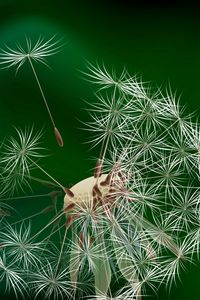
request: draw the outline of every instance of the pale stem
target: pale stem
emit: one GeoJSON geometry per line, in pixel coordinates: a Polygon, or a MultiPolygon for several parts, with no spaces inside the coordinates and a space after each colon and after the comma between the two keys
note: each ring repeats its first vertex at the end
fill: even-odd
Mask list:
{"type": "Polygon", "coordinates": [[[62,243],[60,253],[57,264],[56,268],[56,272],[57,272],[61,259],[63,252],[65,242],[67,234],[68,229],[66,226],[65,232],[62,243]]]}
{"type": "Polygon", "coordinates": [[[40,166],[34,161],[29,157],[27,158],[39,169],[52,180],[59,186],[61,187],[64,192],[65,192],[65,189],[63,185],[62,185],[55,179],[49,174],[40,166]]]}
{"type": "Polygon", "coordinates": [[[45,180],[32,176],[28,175],[23,175],[26,176],[32,180],[39,182],[39,183],[47,185],[53,187],[51,186],[57,187],[58,185],[54,183],[56,182],[52,182],[45,180]]]}
{"type": "MultiPolygon", "coordinates": [[[[62,240],[60,227],[59,222],[58,220],[58,226],[57,224],[59,237],[60,242],[60,244],[62,240]]],[[[54,206],[55,214],[57,215],[58,214],[58,210],[56,204],[57,206],[57,198],[56,196],[56,201],[54,202],[54,206]]]]}
{"type": "Polygon", "coordinates": [[[43,99],[50,118],[53,126],[55,129],[56,125],[55,127],[55,121],[54,123],[53,117],[50,110],[45,96],[39,80],[36,72],[32,62],[29,54],[27,54],[28,60],[32,69],[34,75],[38,85],[40,91],[43,99]]]}
{"type": "Polygon", "coordinates": [[[142,300],[142,298],[140,294],[139,295],[139,291],[137,297],[136,295],[136,300],[142,300]]]}
{"type": "Polygon", "coordinates": [[[1,198],[0,200],[3,201],[12,200],[23,199],[32,198],[41,197],[45,197],[49,196],[49,193],[45,193],[47,194],[32,195],[26,196],[20,196],[5,198],[1,198]]]}
{"type": "MultiPolygon", "coordinates": [[[[105,142],[106,138],[106,137],[105,137],[102,142],[102,144],[100,152],[100,159],[106,156],[105,155],[105,154],[102,155],[103,149],[103,147],[105,149],[107,150],[107,146],[108,146],[108,142],[106,143],[107,145],[106,147],[105,145],[105,148],[104,147],[105,142]]],[[[117,88],[116,84],[114,88],[113,97],[111,98],[115,99],[116,93],[116,86],[117,88]]],[[[107,138],[109,141],[110,135],[110,133],[107,137],[107,138]]],[[[106,129],[107,131],[108,129],[108,124],[106,129]]],[[[113,123],[113,119],[112,121],[111,125],[113,123]]],[[[104,152],[104,153],[107,151],[104,150],[104,152]]]]}
{"type": "Polygon", "coordinates": [[[47,244],[51,237],[52,236],[60,230],[65,226],[65,224],[61,224],[63,225],[59,225],[61,226],[55,230],[54,231],[55,227],[52,228],[54,229],[52,229],[50,234],[45,238],[42,240],[42,242],[47,241],[47,244]]]}
{"type": "MultiPolygon", "coordinates": [[[[101,168],[103,165],[104,161],[108,146],[110,140],[111,132],[103,139],[101,148],[100,152],[100,156],[101,168]],[[106,145],[105,143],[106,140],[106,145]],[[105,148],[104,146],[105,144],[105,148]],[[103,149],[104,147],[104,151],[103,149]]],[[[115,118],[113,117],[111,122],[112,123],[107,125],[106,131],[108,130],[108,126],[109,126],[113,127],[112,126],[114,122],[115,118]]],[[[117,88],[116,84],[114,90],[113,95],[113,99],[115,99],[116,93],[116,86],[117,88]]],[[[98,183],[99,176],[98,174],[96,183],[98,183]]]]}
{"type": "MultiPolygon", "coordinates": [[[[18,223],[22,223],[27,220],[30,219],[31,219],[40,215],[44,213],[41,211],[39,212],[34,214],[30,216],[19,220],[11,224],[12,226],[18,224],[18,223]]],[[[3,230],[5,228],[9,227],[9,225],[7,225],[2,228],[0,229],[3,230]]]]}
{"type": "Polygon", "coordinates": [[[61,213],[56,216],[56,217],[51,220],[53,221],[51,221],[38,232],[30,239],[32,240],[37,236],[39,235],[47,228],[52,224],[64,214],[66,213],[62,211],[61,213]]]}

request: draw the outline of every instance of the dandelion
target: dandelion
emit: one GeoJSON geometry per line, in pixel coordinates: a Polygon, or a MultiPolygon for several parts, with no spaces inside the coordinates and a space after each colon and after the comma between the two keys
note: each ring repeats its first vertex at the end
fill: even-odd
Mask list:
{"type": "MultiPolygon", "coordinates": [[[[49,299],[80,299],[86,297],[93,299],[134,299],[139,300],[157,290],[161,284],[170,288],[175,281],[181,278],[182,270],[186,269],[187,264],[192,262],[200,248],[199,203],[199,125],[193,121],[192,115],[186,116],[184,109],[169,90],[165,94],[159,89],[151,88],[149,84],[143,82],[135,76],[131,77],[125,69],[118,77],[115,72],[109,72],[104,65],[102,67],[89,64],[87,78],[97,84],[96,103],[88,104],[91,120],[85,124],[86,130],[90,132],[90,144],[98,149],[99,154],[92,174],[71,187],[66,187],[49,174],[37,161],[41,156],[40,133],[33,134],[33,129],[26,131],[17,130],[19,140],[11,138],[8,144],[4,142],[1,162],[2,178],[2,192],[12,181],[19,186],[34,179],[55,189],[45,194],[51,202],[38,213],[30,216],[30,220],[36,217],[40,218],[44,213],[48,215],[47,222],[31,236],[30,226],[20,225],[18,231],[14,223],[4,228],[0,236],[5,249],[15,264],[19,263],[22,268],[28,272],[28,284],[36,298],[42,295],[49,299]],[[32,168],[36,168],[48,177],[48,181],[32,176],[32,168]],[[122,288],[113,287],[113,280],[117,281],[122,288]],[[64,192],[64,201],[59,201],[64,192]]],[[[47,56],[52,54],[50,44],[45,45],[36,55],[38,46],[32,51],[31,45],[28,41],[29,55],[27,59],[31,61],[31,50],[36,61],[43,54],[47,56]]],[[[57,130],[54,131],[58,142],[62,146],[62,139],[57,130]]],[[[24,63],[23,59],[17,63],[19,67],[24,63]]]]}

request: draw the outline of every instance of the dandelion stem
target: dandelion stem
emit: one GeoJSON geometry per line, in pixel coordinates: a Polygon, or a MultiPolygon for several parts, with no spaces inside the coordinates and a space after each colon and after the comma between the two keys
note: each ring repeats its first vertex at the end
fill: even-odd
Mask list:
{"type": "Polygon", "coordinates": [[[45,96],[42,88],[38,77],[32,62],[29,54],[27,54],[28,60],[29,62],[34,75],[40,91],[45,105],[50,118],[52,124],[54,129],[54,133],[57,141],[60,147],[63,147],[63,140],[61,135],[55,124],[54,120],[49,107],[47,100],[45,96]]]}
{"type": "Polygon", "coordinates": [[[50,188],[54,187],[57,187],[58,185],[54,182],[52,182],[45,180],[32,176],[29,175],[29,176],[24,175],[29,178],[30,178],[30,179],[38,182],[42,184],[47,186],[48,187],[52,187],[50,188]]]}
{"type": "Polygon", "coordinates": [[[34,161],[29,157],[27,158],[38,168],[46,175],[52,180],[59,186],[61,187],[64,192],[65,192],[65,189],[63,185],[62,185],[48,173],[40,166],[34,161]]]}
{"type": "Polygon", "coordinates": [[[20,196],[5,198],[0,199],[0,201],[14,200],[21,199],[33,198],[42,197],[48,197],[49,195],[49,193],[45,193],[45,194],[32,195],[24,196],[20,196]]]}
{"type": "Polygon", "coordinates": [[[67,234],[68,228],[66,227],[63,239],[60,252],[57,264],[56,269],[56,273],[58,270],[58,269],[61,259],[63,252],[65,242],[67,234]]]}
{"type": "MultiPolygon", "coordinates": [[[[108,147],[110,139],[111,133],[111,131],[109,131],[109,134],[103,139],[101,148],[100,153],[100,160],[99,158],[101,166],[99,167],[102,169],[105,157],[108,147]],[[105,148],[104,146],[105,144],[105,148]]],[[[115,116],[114,115],[111,121],[112,122],[108,122],[106,130],[107,131],[109,130],[109,126],[110,126],[112,130],[112,126],[113,126],[115,120],[115,116]]],[[[114,99],[112,100],[115,100],[116,92],[116,84],[115,86],[112,98],[114,99]]],[[[97,179],[96,183],[98,183],[98,180],[100,176],[100,173],[97,177],[97,179]]]]}
{"type": "MultiPolygon", "coordinates": [[[[31,219],[40,215],[44,213],[41,211],[25,218],[19,220],[11,224],[12,226],[17,224],[20,223],[21,223],[27,220],[31,219]]],[[[10,226],[8,225],[7,225],[2,228],[0,229],[2,230],[10,226]]]]}
{"type": "MultiPolygon", "coordinates": [[[[109,133],[109,136],[108,134],[106,144],[105,148],[104,148],[104,144],[105,144],[106,137],[104,138],[102,144],[100,152],[100,159],[104,157],[105,157],[106,149],[107,151],[108,142],[110,138],[111,133],[109,133]],[[103,151],[103,147],[104,149],[103,151]]],[[[115,101],[116,91],[116,85],[115,85],[113,93],[113,95],[112,99],[114,99],[115,101]]],[[[111,123],[112,126],[113,124],[115,119],[113,116],[111,123]]],[[[108,128],[109,126],[109,122],[108,122],[106,130],[110,129],[108,128]]],[[[110,109],[110,113],[112,112],[110,109]]]]}
{"type": "Polygon", "coordinates": [[[47,228],[58,219],[64,214],[65,214],[63,211],[60,213],[54,218],[46,225],[39,231],[31,238],[32,240],[39,235],[47,228]]]}
{"type": "Polygon", "coordinates": [[[44,241],[47,242],[47,245],[51,237],[52,236],[60,230],[65,226],[65,222],[64,224],[60,225],[58,229],[57,227],[56,229],[54,228],[58,226],[53,226],[52,231],[51,229],[51,233],[49,233],[49,235],[41,241],[44,242],[44,241]]]}
{"type": "Polygon", "coordinates": [[[103,166],[104,161],[108,146],[110,138],[110,134],[111,135],[110,133],[107,138],[106,144],[101,158],[101,163],[103,166]]]}
{"type": "Polygon", "coordinates": [[[27,54],[28,60],[32,69],[34,75],[38,85],[40,91],[42,96],[47,110],[53,126],[55,128],[56,126],[49,108],[47,101],[42,88],[38,77],[32,62],[29,54],[27,54]]]}

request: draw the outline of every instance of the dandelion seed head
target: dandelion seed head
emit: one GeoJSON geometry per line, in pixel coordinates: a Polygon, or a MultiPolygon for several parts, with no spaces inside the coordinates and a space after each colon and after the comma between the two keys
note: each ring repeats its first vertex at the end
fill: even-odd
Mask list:
{"type": "Polygon", "coordinates": [[[21,44],[17,44],[15,48],[12,48],[6,45],[5,44],[5,49],[1,49],[0,60],[0,65],[2,65],[2,68],[6,68],[15,67],[17,71],[19,70],[26,61],[30,59],[31,60],[43,63],[43,64],[47,65],[45,58],[53,55],[59,51],[61,46],[60,45],[60,40],[56,40],[54,36],[46,40],[44,38],[40,37],[38,39],[35,43],[30,39],[26,37],[26,45],[25,47],[20,45],[21,44]]]}
{"type": "Polygon", "coordinates": [[[21,129],[16,129],[16,138],[12,137],[5,141],[2,147],[1,162],[0,166],[2,171],[1,181],[3,186],[2,193],[11,192],[11,193],[18,187],[23,188],[23,184],[29,185],[27,178],[30,174],[30,170],[34,168],[34,166],[31,160],[36,159],[45,156],[39,152],[44,149],[40,145],[41,142],[40,139],[43,133],[40,131],[34,133],[33,127],[30,128],[26,128],[23,132],[21,129]]]}
{"type": "Polygon", "coordinates": [[[9,293],[13,291],[17,299],[19,295],[19,294],[24,295],[27,288],[27,284],[26,283],[23,279],[21,270],[15,267],[13,263],[14,262],[8,262],[6,255],[4,251],[2,252],[1,250],[0,257],[0,282],[4,284],[5,284],[5,288],[9,293]]]}
{"type": "MultiPolygon", "coordinates": [[[[98,147],[99,153],[93,175],[68,188],[62,185],[36,163],[42,149],[39,144],[40,133],[33,135],[33,129],[24,133],[17,129],[18,139],[12,138],[2,146],[2,176],[5,186],[13,182],[19,185],[29,179],[32,167],[38,167],[65,192],[63,208],[56,199],[50,206],[56,214],[31,240],[29,226],[25,232],[9,226],[1,234],[2,243],[15,263],[22,262],[24,269],[32,268],[30,285],[36,297],[44,293],[46,298],[78,297],[81,279],[90,278],[89,282],[91,295],[95,291],[97,298],[135,299],[139,300],[150,293],[157,291],[159,285],[163,284],[170,288],[181,276],[182,271],[186,269],[187,264],[192,263],[200,247],[199,180],[199,124],[193,121],[193,115],[185,115],[185,109],[172,93],[170,89],[164,93],[160,88],[156,89],[135,76],[131,77],[125,69],[118,77],[116,72],[107,70],[105,66],[89,64],[87,78],[99,87],[96,93],[96,102],[91,104],[89,110],[91,121],[86,122],[86,129],[89,133],[89,143],[94,147],[98,147]],[[53,264],[48,254],[44,261],[38,263],[38,251],[42,250],[44,241],[47,248],[52,237],[56,237],[57,249],[53,264]],[[112,291],[111,282],[112,275],[117,280],[126,283],[117,291],[112,291]],[[49,232],[41,245],[34,242],[34,238],[45,232],[49,232]],[[71,242],[67,239],[71,233],[71,242]],[[15,176],[20,173],[20,177],[15,176]]],[[[45,46],[38,44],[35,50],[30,41],[27,41],[29,58],[38,60],[53,53],[48,41],[45,46]]],[[[25,56],[17,59],[18,68],[24,62],[25,56]]],[[[58,144],[63,147],[62,138],[56,133],[58,144]]]]}
{"type": "Polygon", "coordinates": [[[37,264],[40,263],[39,254],[41,254],[41,252],[45,252],[45,248],[43,248],[41,243],[34,243],[31,239],[31,230],[30,223],[28,226],[22,223],[19,228],[14,228],[10,225],[5,225],[5,229],[1,232],[0,237],[0,242],[3,246],[5,250],[5,254],[12,259],[15,264],[19,266],[23,266],[24,270],[27,270],[37,264]]]}
{"type": "Polygon", "coordinates": [[[72,285],[68,278],[68,273],[67,269],[65,269],[58,271],[49,262],[47,265],[43,266],[36,272],[32,274],[32,279],[30,283],[35,297],[41,296],[41,295],[46,299],[64,299],[71,296],[70,292],[72,288],[72,285]]]}

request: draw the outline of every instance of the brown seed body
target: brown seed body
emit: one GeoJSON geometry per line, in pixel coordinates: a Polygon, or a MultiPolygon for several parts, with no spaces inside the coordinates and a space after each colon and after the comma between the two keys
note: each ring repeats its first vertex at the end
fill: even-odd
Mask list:
{"type": "Polygon", "coordinates": [[[55,126],[54,131],[54,133],[58,144],[61,148],[62,147],[64,146],[64,143],[61,135],[57,128],[55,126]]]}

